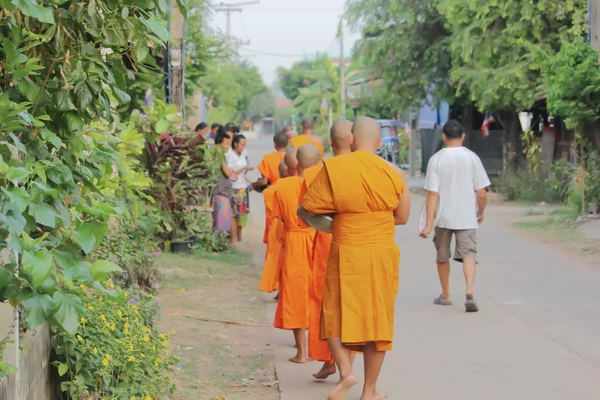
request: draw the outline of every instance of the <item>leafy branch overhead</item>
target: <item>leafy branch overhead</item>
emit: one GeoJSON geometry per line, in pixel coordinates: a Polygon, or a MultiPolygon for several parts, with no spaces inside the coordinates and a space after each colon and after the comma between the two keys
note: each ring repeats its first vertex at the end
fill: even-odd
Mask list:
{"type": "Polygon", "coordinates": [[[25,308],[29,325],[35,327],[49,319],[71,333],[77,329],[82,300],[73,290],[80,283],[92,286],[94,281],[104,281],[109,273],[121,269],[108,261],[87,262],[85,257],[105,237],[108,219],[125,212],[128,201],[147,187],[149,182],[139,167],[135,155],[143,150],[144,135],[133,129],[115,133],[117,108],[130,102],[128,79],[133,72],[153,62],[152,49],[161,47],[169,38],[167,26],[168,2],[160,0],[92,0],[88,2],[35,0],[0,0],[3,13],[0,24],[0,177],[2,181],[0,225],[0,247],[9,249],[13,255],[0,271],[0,299],[25,308]]]}

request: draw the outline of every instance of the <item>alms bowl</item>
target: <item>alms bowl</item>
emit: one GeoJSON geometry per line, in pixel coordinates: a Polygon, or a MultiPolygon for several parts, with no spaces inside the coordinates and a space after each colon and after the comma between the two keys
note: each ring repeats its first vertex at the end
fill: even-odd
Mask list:
{"type": "Polygon", "coordinates": [[[332,233],[333,227],[333,217],[329,215],[315,215],[307,220],[307,224],[318,231],[328,233],[332,233]]]}

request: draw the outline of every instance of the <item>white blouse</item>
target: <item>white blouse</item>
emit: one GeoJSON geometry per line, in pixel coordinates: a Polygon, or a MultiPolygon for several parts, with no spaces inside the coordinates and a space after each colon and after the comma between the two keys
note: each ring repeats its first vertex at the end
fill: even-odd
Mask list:
{"type": "MultiPolygon", "coordinates": [[[[248,165],[247,157],[243,154],[239,155],[232,149],[228,149],[230,150],[226,153],[226,157],[227,163],[229,168],[233,170],[234,172],[248,165]]],[[[246,171],[239,173],[237,181],[232,182],[232,188],[237,189],[244,189],[248,187],[248,183],[246,180],[246,171]]]]}

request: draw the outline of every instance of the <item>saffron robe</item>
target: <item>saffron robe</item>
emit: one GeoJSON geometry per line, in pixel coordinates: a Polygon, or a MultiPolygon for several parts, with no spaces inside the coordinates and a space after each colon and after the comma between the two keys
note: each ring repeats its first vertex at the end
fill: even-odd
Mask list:
{"type": "Polygon", "coordinates": [[[284,232],[283,221],[273,216],[274,196],[277,186],[276,184],[263,191],[267,216],[267,220],[271,220],[271,224],[268,230],[267,250],[266,254],[265,263],[259,285],[259,291],[270,293],[279,289],[279,278],[281,266],[280,261],[280,254],[283,247],[284,232]]]}
{"type": "Polygon", "coordinates": [[[279,298],[274,326],[280,329],[290,330],[295,329],[307,329],[309,325],[309,293],[310,267],[312,259],[314,237],[316,231],[312,228],[308,227],[298,218],[297,213],[300,192],[304,179],[297,176],[292,176],[280,180],[277,184],[273,212],[275,217],[283,221],[285,233],[282,254],[281,275],[279,289],[279,298]]]}
{"type": "MultiPolygon", "coordinates": [[[[323,362],[334,363],[333,359],[326,341],[321,340],[320,336],[322,304],[327,264],[332,240],[332,234],[316,231],[313,250],[313,257],[311,265],[311,277],[309,289],[309,301],[310,311],[308,341],[308,355],[311,359],[323,362]]],[[[300,198],[300,203],[307,192],[307,189],[311,184],[323,167],[322,163],[304,170],[304,183],[302,187],[300,198]]]]}
{"type": "MultiPolygon", "coordinates": [[[[258,167],[258,169],[263,177],[267,178],[271,186],[277,182],[280,178],[279,171],[279,165],[284,158],[284,154],[276,151],[265,155],[258,167]]],[[[263,243],[267,244],[269,231],[273,219],[271,214],[267,209],[266,215],[265,228],[263,238],[263,243]]],[[[265,189],[262,195],[267,196],[264,192],[269,189],[265,189]]],[[[265,207],[267,202],[266,197],[265,198],[265,207]]]]}
{"type": "Polygon", "coordinates": [[[326,274],[322,313],[321,334],[322,339],[339,337],[346,346],[355,351],[360,351],[363,345],[374,341],[379,351],[391,351],[394,331],[394,308],[399,282],[400,251],[394,240],[395,224],[393,213],[398,206],[400,197],[405,189],[403,180],[388,163],[375,155],[364,151],[357,151],[353,153],[332,158],[325,161],[325,166],[309,187],[302,203],[303,207],[311,213],[320,214],[334,213],[333,236],[326,274]]]}
{"type": "Polygon", "coordinates": [[[323,159],[324,157],[324,149],[323,145],[319,142],[311,139],[305,135],[304,134],[295,137],[290,140],[290,141],[294,148],[298,149],[303,145],[308,143],[313,144],[319,148],[320,154],[320,158],[323,159]]]}

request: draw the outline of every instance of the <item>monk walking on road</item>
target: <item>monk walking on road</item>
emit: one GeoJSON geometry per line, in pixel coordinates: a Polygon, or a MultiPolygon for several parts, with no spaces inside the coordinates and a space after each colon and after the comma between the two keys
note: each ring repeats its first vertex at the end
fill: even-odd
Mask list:
{"type": "MultiPolygon", "coordinates": [[[[321,313],[326,271],[332,238],[332,234],[316,231],[313,252],[313,259],[311,271],[310,293],[310,319],[308,339],[308,354],[311,359],[323,362],[323,366],[313,377],[320,380],[325,379],[337,372],[334,361],[326,341],[320,339],[321,313]]],[[[331,127],[329,140],[334,156],[351,153],[352,122],[346,120],[340,120],[331,127]]],[[[304,170],[304,183],[301,194],[301,200],[306,193],[308,188],[323,167],[323,162],[304,170]]]]}
{"type": "Polygon", "coordinates": [[[292,146],[298,149],[305,144],[311,143],[317,146],[320,152],[321,160],[324,156],[324,144],[322,138],[314,134],[315,126],[315,121],[311,118],[305,118],[301,124],[302,131],[303,135],[296,136],[290,139],[292,146]]]}
{"type": "Polygon", "coordinates": [[[303,179],[301,175],[295,177],[296,173],[301,174],[302,170],[298,165],[296,157],[298,151],[292,148],[288,150],[284,159],[291,176],[278,182],[274,197],[273,215],[283,221],[285,232],[279,294],[279,299],[274,324],[276,328],[293,331],[297,352],[296,356],[290,359],[291,362],[302,363],[307,362],[307,352],[306,331],[309,325],[309,316],[308,293],[314,236],[315,230],[305,226],[296,214],[299,203],[299,197],[303,179]]]}
{"type": "Polygon", "coordinates": [[[377,392],[377,381],[387,351],[391,350],[394,330],[394,307],[399,281],[399,269],[400,253],[394,237],[395,225],[403,225],[407,223],[410,211],[410,198],[403,171],[374,154],[381,145],[379,124],[371,118],[361,117],[353,124],[353,153],[332,158],[325,161],[325,166],[309,187],[298,214],[303,220],[317,214],[334,214],[333,237],[327,269],[323,302],[321,337],[327,340],[334,359],[340,371],[341,379],[329,396],[329,400],[343,400],[348,390],[358,382],[351,365],[350,350],[364,352],[365,380],[361,400],[380,400],[388,397],[377,392]]]}
{"type": "Polygon", "coordinates": [[[277,183],[288,176],[288,171],[283,160],[278,165],[279,178],[275,184],[270,186],[263,191],[267,221],[271,220],[271,224],[268,230],[267,247],[265,262],[259,286],[259,290],[263,292],[271,293],[279,289],[279,278],[281,269],[280,260],[280,256],[283,247],[284,233],[284,229],[283,222],[273,214],[274,204],[273,205],[275,191],[277,187],[277,183]]]}

